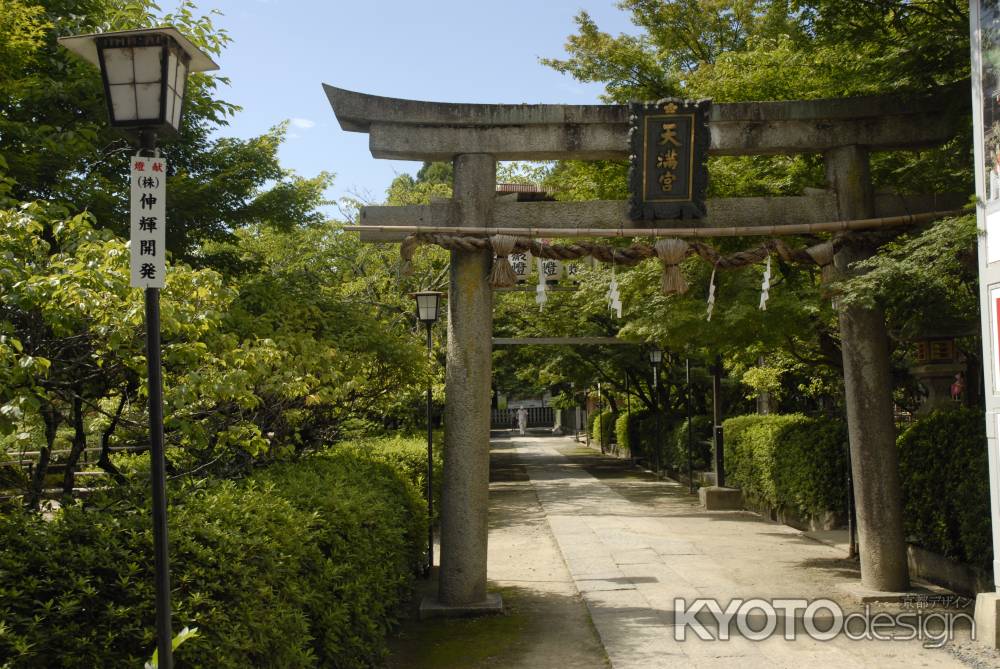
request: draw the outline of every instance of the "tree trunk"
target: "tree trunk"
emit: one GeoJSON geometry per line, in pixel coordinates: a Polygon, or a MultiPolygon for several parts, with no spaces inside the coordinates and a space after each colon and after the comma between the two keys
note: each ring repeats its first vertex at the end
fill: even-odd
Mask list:
{"type": "Polygon", "coordinates": [[[114,415],[107,428],[102,432],[101,439],[101,449],[99,459],[97,464],[101,469],[109,474],[117,483],[122,484],[126,482],[125,478],[117,467],[110,461],[110,438],[116,429],[126,403],[127,393],[123,391],[114,415]]]}
{"type": "Polygon", "coordinates": [[[72,406],[72,415],[74,435],[70,452],[66,462],[63,481],[63,492],[64,498],[72,498],[75,481],[75,474],[80,457],[86,447],[86,435],[83,414],[83,404],[80,395],[76,394],[73,399],[72,406]]]}
{"type": "Polygon", "coordinates": [[[51,403],[46,402],[42,411],[46,441],[46,445],[40,449],[39,459],[35,467],[26,505],[30,510],[38,510],[44,488],[45,478],[48,471],[51,453],[56,436],[59,420],[58,413],[51,403]]]}

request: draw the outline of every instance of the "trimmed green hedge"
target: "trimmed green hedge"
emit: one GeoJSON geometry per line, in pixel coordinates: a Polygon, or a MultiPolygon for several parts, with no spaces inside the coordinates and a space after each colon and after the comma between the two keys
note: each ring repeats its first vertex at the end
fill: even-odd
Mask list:
{"type": "Polygon", "coordinates": [[[740,487],[747,499],[776,508],[786,508],[805,518],[814,517],[828,511],[846,514],[846,430],[842,422],[821,418],[811,418],[801,414],[784,415],[748,415],[731,418],[723,422],[726,478],[727,484],[740,487]]]}
{"type": "Polygon", "coordinates": [[[992,540],[990,524],[990,503],[988,458],[984,415],[980,410],[953,409],[933,413],[911,424],[898,438],[900,470],[904,501],[904,526],[908,540],[946,556],[988,569],[992,561],[992,540]]]}
{"type": "MultiPolygon", "coordinates": [[[[654,460],[653,454],[656,444],[656,413],[644,409],[640,411],[624,412],[619,415],[615,425],[615,431],[619,447],[623,455],[630,454],[634,457],[644,460],[651,465],[654,460]]],[[[661,460],[663,468],[669,468],[673,466],[680,466],[681,461],[686,468],[686,440],[683,460],[677,460],[672,446],[674,429],[664,416],[661,428],[664,438],[664,443],[662,447],[661,460]]]]}
{"type": "Polygon", "coordinates": [[[635,439],[633,433],[637,427],[637,423],[634,413],[623,412],[618,415],[614,426],[617,444],[622,455],[627,456],[633,453],[637,446],[637,439],[635,439]]]}
{"type": "MultiPolygon", "coordinates": [[[[991,529],[988,461],[983,412],[972,409],[948,409],[922,417],[908,427],[897,439],[904,510],[904,528],[908,541],[938,553],[989,570],[993,558],[991,529]]],[[[731,418],[724,423],[727,483],[741,487],[748,498],[778,508],[790,508],[807,517],[827,510],[845,514],[845,427],[840,421],[793,415],[750,415],[731,418]]]]}
{"type": "MultiPolygon", "coordinates": [[[[692,416],[692,459],[694,471],[708,471],[713,469],[713,441],[712,420],[710,416],[692,416]]],[[[669,463],[686,473],[688,453],[688,421],[685,419],[674,428],[667,445],[669,463]]]]}
{"type": "Polygon", "coordinates": [[[605,411],[595,414],[593,418],[591,432],[591,438],[597,441],[601,447],[606,447],[611,446],[615,428],[615,416],[609,409],[605,411]]]}
{"type": "MultiPolygon", "coordinates": [[[[421,493],[402,470],[356,448],[345,448],[262,470],[246,481],[193,484],[171,491],[170,530],[175,631],[186,625],[199,628],[200,635],[177,650],[177,666],[215,668],[369,667],[384,657],[386,632],[394,622],[396,608],[410,591],[412,575],[422,562],[427,515],[421,493]]],[[[19,510],[0,518],[0,667],[141,667],[153,649],[152,539],[148,507],[121,498],[101,500],[88,509],[80,505],[62,509],[51,522],[19,510]]]]}
{"type": "MultiPolygon", "coordinates": [[[[426,435],[415,437],[405,437],[401,436],[376,438],[351,442],[336,446],[338,450],[349,450],[365,457],[388,465],[394,470],[404,475],[414,487],[425,498],[427,462],[426,435]]],[[[436,432],[433,436],[434,446],[433,450],[434,464],[433,492],[434,496],[434,516],[436,521],[441,506],[440,501],[443,482],[443,432],[436,432]]]]}

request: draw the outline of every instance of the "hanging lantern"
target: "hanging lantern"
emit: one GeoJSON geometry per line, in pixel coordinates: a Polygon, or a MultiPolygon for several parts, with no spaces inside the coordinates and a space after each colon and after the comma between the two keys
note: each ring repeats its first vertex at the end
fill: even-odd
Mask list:
{"type": "Polygon", "coordinates": [[[526,252],[520,252],[516,253],[512,253],[508,255],[508,260],[518,283],[525,283],[529,278],[531,274],[531,262],[532,258],[530,254],[526,252]]]}

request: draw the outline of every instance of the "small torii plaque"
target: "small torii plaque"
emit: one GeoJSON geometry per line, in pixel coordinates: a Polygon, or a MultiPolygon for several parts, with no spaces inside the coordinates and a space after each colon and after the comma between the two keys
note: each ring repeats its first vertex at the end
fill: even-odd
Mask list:
{"type": "Polygon", "coordinates": [[[707,157],[711,139],[708,124],[711,100],[690,101],[668,97],[655,102],[630,102],[630,128],[629,215],[632,220],[650,221],[668,219],[697,219],[705,216],[705,195],[708,182],[707,157]]]}

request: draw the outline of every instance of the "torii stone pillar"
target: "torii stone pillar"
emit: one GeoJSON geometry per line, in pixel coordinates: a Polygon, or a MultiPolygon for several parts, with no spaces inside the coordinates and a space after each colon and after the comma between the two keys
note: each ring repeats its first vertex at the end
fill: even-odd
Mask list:
{"type": "MultiPolygon", "coordinates": [[[[881,591],[902,591],[909,587],[907,552],[902,525],[902,502],[894,421],[888,343],[884,314],[881,308],[842,304],[839,314],[848,428],[853,473],[863,588],[881,591]]],[[[857,146],[845,146],[826,151],[825,156],[828,183],[837,194],[841,219],[871,218],[874,214],[873,195],[870,178],[868,149],[857,146]]],[[[839,273],[848,273],[850,264],[868,256],[863,250],[847,247],[836,253],[834,263],[839,273]]]]}
{"type": "MultiPolygon", "coordinates": [[[[450,284],[448,311],[443,495],[441,506],[441,549],[438,602],[425,602],[421,612],[432,615],[435,611],[500,608],[499,596],[488,597],[486,589],[488,516],[490,411],[493,294],[488,280],[491,264],[490,251],[456,251],[451,251],[450,284]]],[[[490,154],[464,154],[454,158],[454,196],[461,226],[486,227],[492,225],[495,197],[496,161],[490,154]]]]}

